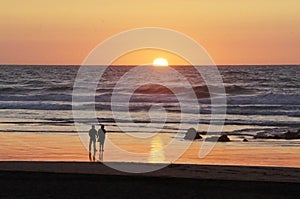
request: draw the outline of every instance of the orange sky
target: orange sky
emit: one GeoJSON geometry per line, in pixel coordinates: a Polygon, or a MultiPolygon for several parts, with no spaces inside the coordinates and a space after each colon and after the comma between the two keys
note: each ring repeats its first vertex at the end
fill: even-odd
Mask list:
{"type": "MultiPolygon", "coordinates": [[[[300,0],[294,0],[253,0],[249,1],[239,0],[113,0],[93,0],[89,1],[71,0],[54,1],[42,0],[2,0],[0,10],[0,63],[5,64],[81,64],[90,51],[103,40],[121,31],[140,27],[153,26],[173,29],[181,32],[195,39],[205,48],[217,64],[300,64],[300,0]]],[[[116,60],[115,64],[137,64],[153,62],[156,53],[146,53],[141,53],[138,60],[133,55],[116,60]]],[[[166,55],[170,64],[180,64],[180,60],[166,55]]],[[[162,57],[159,51],[157,57],[162,57]]]]}

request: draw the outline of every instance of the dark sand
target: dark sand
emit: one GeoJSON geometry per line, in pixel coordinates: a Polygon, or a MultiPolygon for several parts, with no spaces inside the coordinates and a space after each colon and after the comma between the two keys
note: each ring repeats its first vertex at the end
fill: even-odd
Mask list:
{"type": "Polygon", "coordinates": [[[296,168],[252,167],[223,166],[201,165],[171,165],[159,171],[143,174],[130,174],[116,171],[107,167],[100,163],[52,162],[0,162],[0,179],[1,187],[0,198],[7,198],[15,197],[20,198],[51,198],[55,197],[62,198],[68,197],[77,198],[89,197],[102,198],[181,198],[290,198],[300,198],[300,169],[296,168]]]}

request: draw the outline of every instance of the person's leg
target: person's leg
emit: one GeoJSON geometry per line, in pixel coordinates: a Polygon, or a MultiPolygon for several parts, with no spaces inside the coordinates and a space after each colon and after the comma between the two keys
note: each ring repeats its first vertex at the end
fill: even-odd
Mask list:
{"type": "Polygon", "coordinates": [[[91,162],[92,158],[91,153],[89,151],[89,159],[91,162]]]}
{"type": "Polygon", "coordinates": [[[89,146],[89,152],[91,152],[92,139],[90,137],[89,146]]]}
{"type": "Polygon", "coordinates": [[[96,140],[94,138],[93,142],[94,152],[98,151],[96,149],[96,140]]]}
{"type": "Polygon", "coordinates": [[[104,138],[102,145],[102,151],[104,151],[104,146],[105,140],[104,138]]]}

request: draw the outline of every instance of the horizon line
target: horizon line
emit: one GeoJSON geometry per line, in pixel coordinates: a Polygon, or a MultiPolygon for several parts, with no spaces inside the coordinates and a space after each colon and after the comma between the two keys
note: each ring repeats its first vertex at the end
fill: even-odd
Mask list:
{"type": "MultiPolygon", "coordinates": [[[[119,67],[130,66],[140,66],[140,64],[122,64],[104,65],[100,65],[102,64],[96,65],[90,65],[72,64],[0,64],[0,66],[89,66],[93,67],[110,66],[115,66],[119,67]]],[[[206,65],[200,65],[176,64],[168,65],[172,67],[183,66],[222,66],[220,67],[225,66],[300,66],[300,63],[296,64],[224,64],[206,65]]]]}

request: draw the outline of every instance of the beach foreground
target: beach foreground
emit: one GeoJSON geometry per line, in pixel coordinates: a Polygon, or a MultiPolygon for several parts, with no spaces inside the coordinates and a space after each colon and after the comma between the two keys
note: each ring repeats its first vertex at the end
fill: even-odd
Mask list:
{"type": "MultiPolygon", "coordinates": [[[[186,165],[180,164],[170,165],[161,170],[149,173],[139,174],[130,174],[117,171],[107,167],[101,163],[59,162],[1,162],[0,167],[1,197],[43,198],[64,197],[89,197],[114,198],[168,198],[172,197],[177,198],[237,198],[298,198],[300,195],[299,189],[300,183],[300,169],[294,168],[264,167],[213,166],[211,165],[186,165]]],[[[132,163],[115,163],[118,164],[134,164],[132,163]]]]}

